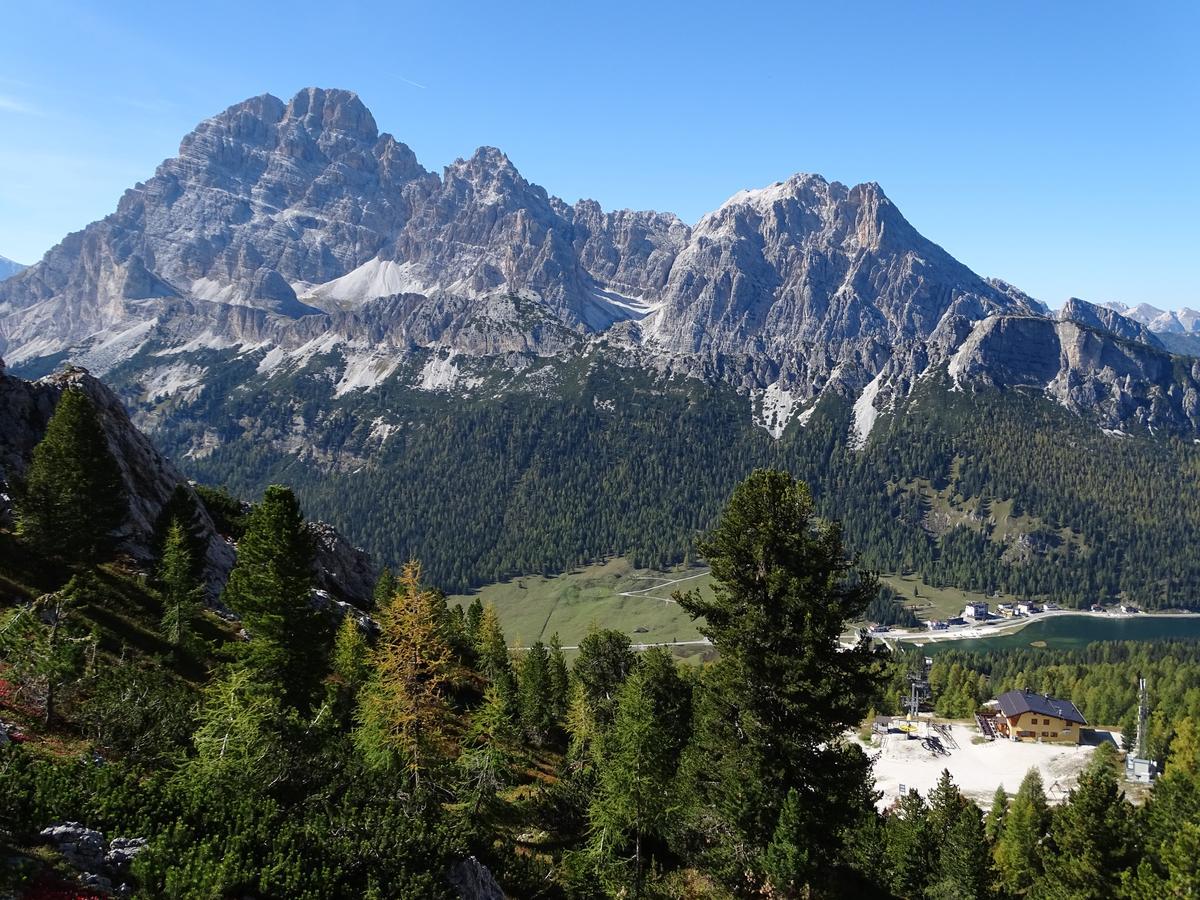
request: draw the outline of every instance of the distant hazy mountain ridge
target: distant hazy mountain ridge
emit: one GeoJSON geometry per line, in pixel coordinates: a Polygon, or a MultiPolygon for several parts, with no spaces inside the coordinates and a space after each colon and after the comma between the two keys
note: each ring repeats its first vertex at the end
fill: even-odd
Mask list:
{"type": "Polygon", "coordinates": [[[18,274],[27,267],[6,257],[0,256],[0,281],[18,274]]]}

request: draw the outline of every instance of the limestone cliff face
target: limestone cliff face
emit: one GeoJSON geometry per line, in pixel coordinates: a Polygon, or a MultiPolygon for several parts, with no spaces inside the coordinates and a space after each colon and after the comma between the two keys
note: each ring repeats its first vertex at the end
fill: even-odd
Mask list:
{"type": "MultiPolygon", "coordinates": [[[[915,230],[877,184],[844,185],[801,174],[763,189],[740,192],[691,227],[668,213],[603,210],[594,200],[567,204],[526,179],[501,150],[484,147],[435,174],[421,167],[410,149],[379,129],[361,100],[349,91],[309,88],[285,102],[269,95],[248,99],[201,123],[149,180],[128,190],[113,214],[66,238],[33,267],[0,283],[0,349],[13,365],[68,358],[102,374],[120,366],[147,403],[163,395],[196,400],[214,374],[204,352],[259,356],[256,379],[320,356],[329,373],[331,399],[374,388],[420,355],[514,359],[609,352],[654,372],[730,382],[748,394],[756,411],[768,404],[774,433],[828,391],[853,399],[863,424],[910,393],[917,380],[958,360],[958,377],[988,384],[1055,382],[1054,397],[1086,415],[1092,411],[1089,391],[1044,375],[1063,371],[1062,336],[1046,306],[1003,281],[981,278],[915,230]],[[1039,318],[1038,326],[1007,322],[1039,318]]],[[[1149,426],[1183,427],[1182,405],[1149,402],[1152,396],[1184,398],[1189,388],[1175,364],[1131,370],[1096,394],[1097,416],[1107,422],[1127,412],[1149,426]]],[[[1091,330],[1101,358],[1126,358],[1121,341],[1161,348],[1145,309],[1119,311],[1072,299],[1058,317],[1091,330]]],[[[414,384],[438,387],[446,379],[427,371],[414,384]]]]}
{"type": "Polygon", "coordinates": [[[960,387],[1031,388],[1041,391],[1072,411],[1085,415],[1107,428],[1120,429],[1137,426],[1189,434],[1200,430],[1200,361],[1175,357],[1160,348],[1132,341],[1113,340],[1107,331],[1090,328],[1069,320],[1055,321],[1039,317],[994,317],[978,323],[949,362],[949,372],[960,387]]]}

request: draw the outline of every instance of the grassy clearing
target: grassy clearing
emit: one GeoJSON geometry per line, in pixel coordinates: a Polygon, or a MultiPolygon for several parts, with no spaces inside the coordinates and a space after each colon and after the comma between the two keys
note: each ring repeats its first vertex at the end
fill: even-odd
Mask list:
{"type": "Polygon", "coordinates": [[[553,577],[527,576],[483,587],[471,594],[451,596],[449,602],[467,606],[477,597],[495,607],[509,642],[524,646],[537,640],[548,641],[555,632],[564,646],[577,645],[593,626],[616,629],[627,634],[636,643],[645,643],[698,640],[701,636],[690,616],[669,599],[673,591],[693,589],[711,591],[711,578],[701,570],[681,570],[665,573],[634,569],[628,560],[618,557],[602,564],[585,567],[553,577]],[[677,584],[667,585],[667,580],[689,578],[677,584]],[[621,596],[622,592],[643,592],[632,596],[621,596]]]}
{"type": "Polygon", "coordinates": [[[988,602],[994,610],[998,603],[1015,603],[1019,599],[1006,593],[993,597],[974,591],[969,591],[954,587],[934,587],[927,584],[917,575],[881,574],[880,580],[897,591],[902,602],[913,609],[916,615],[923,620],[942,619],[961,614],[967,602],[988,602]]]}

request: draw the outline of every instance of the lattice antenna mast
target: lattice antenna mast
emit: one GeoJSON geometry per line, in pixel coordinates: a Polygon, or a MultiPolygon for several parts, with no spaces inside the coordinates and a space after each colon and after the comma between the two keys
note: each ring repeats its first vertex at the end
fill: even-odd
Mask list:
{"type": "Polygon", "coordinates": [[[1139,759],[1147,759],[1149,704],[1147,685],[1145,678],[1139,676],[1139,696],[1138,719],[1136,737],[1136,754],[1139,759]]]}

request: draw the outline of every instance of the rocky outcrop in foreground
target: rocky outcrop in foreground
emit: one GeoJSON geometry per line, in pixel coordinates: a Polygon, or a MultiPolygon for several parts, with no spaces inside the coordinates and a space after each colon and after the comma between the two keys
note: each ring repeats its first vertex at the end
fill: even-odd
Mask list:
{"type": "MultiPolygon", "coordinates": [[[[236,546],[220,534],[190,484],[168,459],[159,453],[149,438],[133,424],[122,402],[109,388],[82,368],[72,367],[34,382],[8,375],[0,359],[0,522],[11,517],[11,500],[2,485],[22,476],[64,390],[82,390],[95,406],[110,449],[119,466],[128,500],[128,513],[114,537],[120,550],[145,566],[155,562],[155,526],[176,489],[191,493],[198,512],[196,532],[206,549],[204,570],[212,598],[219,593],[236,559],[236,546]]],[[[322,522],[308,523],[316,552],[315,586],[340,601],[364,608],[369,607],[377,573],[368,556],[345,540],[334,528],[322,522]]]]}

